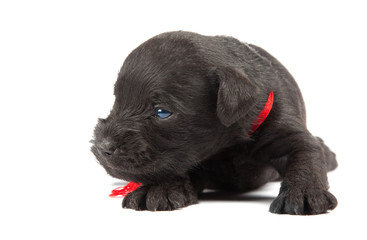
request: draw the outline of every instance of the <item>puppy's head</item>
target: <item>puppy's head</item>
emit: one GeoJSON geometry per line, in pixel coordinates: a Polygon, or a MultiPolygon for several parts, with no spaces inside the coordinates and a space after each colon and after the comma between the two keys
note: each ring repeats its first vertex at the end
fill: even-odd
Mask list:
{"type": "Polygon", "coordinates": [[[176,32],[159,35],[142,44],[127,57],[120,71],[114,90],[115,102],[109,116],[105,119],[100,119],[95,129],[92,150],[100,164],[114,177],[130,181],[145,182],[159,181],[170,176],[184,175],[190,168],[194,167],[212,154],[238,140],[246,134],[242,134],[240,127],[234,123],[245,116],[253,107],[258,89],[247,77],[242,70],[214,63],[202,53],[208,51],[203,43],[208,37],[182,32],[176,32]]]}

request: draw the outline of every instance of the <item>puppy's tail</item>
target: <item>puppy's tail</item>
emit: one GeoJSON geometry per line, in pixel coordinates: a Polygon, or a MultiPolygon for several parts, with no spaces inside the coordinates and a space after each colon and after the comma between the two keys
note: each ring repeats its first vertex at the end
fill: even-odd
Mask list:
{"type": "Polygon", "coordinates": [[[331,171],[337,168],[338,164],[336,158],[336,154],[330,150],[328,146],[326,146],[324,142],[320,137],[316,137],[320,144],[323,149],[326,158],[327,170],[327,171],[331,171]]]}

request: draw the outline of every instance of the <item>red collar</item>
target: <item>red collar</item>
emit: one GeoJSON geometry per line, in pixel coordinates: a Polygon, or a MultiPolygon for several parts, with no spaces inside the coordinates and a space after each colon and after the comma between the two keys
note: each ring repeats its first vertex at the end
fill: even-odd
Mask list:
{"type": "MultiPolygon", "coordinates": [[[[258,116],[253,122],[253,124],[250,133],[249,131],[249,135],[252,135],[265,120],[269,114],[272,108],[273,104],[274,96],[273,91],[269,93],[268,99],[264,107],[258,116]]],[[[125,186],[123,187],[119,187],[111,191],[113,192],[108,196],[113,197],[124,197],[131,192],[132,192],[138,188],[141,184],[142,183],[138,183],[130,182],[125,186]]]]}
{"type": "Polygon", "coordinates": [[[258,116],[257,119],[254,120],[253,123],[251,130],[249,133],[249,135],[252,135],[257,129],[265,120],[269,114],[272,108],[273,105],[274,95],[272,90],[269,94],[268,99],[264,107],[258,116]]]}

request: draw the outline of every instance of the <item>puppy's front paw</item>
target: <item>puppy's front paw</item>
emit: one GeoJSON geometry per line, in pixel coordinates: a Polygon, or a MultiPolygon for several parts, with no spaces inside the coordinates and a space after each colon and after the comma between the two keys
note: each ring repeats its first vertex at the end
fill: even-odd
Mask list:
{"type": "Polygon", "coordinates": [[[294,187],[290,188],[283,182],[280,192],[278,196],[272,203],[270,207],[270,212],[275,213],[281,214],[304,215],[312,215],[324,213],[335,208],[337,205],[337,200],[331,193],[326,190],[321,190],[316,188],[300,189],[294,187]]]}
{"type": "Polygon", "coordinates": [[[192,204],[197,203],[197,194],[193,191],[192,187],[185,184],[182,185],[175,185],[153,186],[143,186],[132,192],[127,195],[123,200],[122,204],[123,208],[128,208],[138,210],[160,211],[173,210],[187,206],[192,204]]]}

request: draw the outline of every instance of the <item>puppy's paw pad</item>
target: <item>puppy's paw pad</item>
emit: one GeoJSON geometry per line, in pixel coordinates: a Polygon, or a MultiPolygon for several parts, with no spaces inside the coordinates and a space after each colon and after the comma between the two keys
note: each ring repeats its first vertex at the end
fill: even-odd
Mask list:
{"type": "Polygon", "coordinates": [[[138,210],[161,211],[166,211],[178,209],[193,204],[197,202],[197,198],[196,194],[183,186],[177,185],[172,186],[143,186],[139,188],[133,192],[129,193],[124,199],[122,204],[123,208],[128,208],[138,210]]]}
{"type": "Polygon", "coordinates": [[[337,205],[337,200],[334,195],[329,192],[326,190],[322,191],[310,191],[312,192],[306,194],[304,202],[305,206],[305,210],[306,214],[317,214],[324,213],[335,208],[337,205]]]}
{"type": "Polygon", "coordinates": [[[143,186],[130,193],[125,197],[124,198],[122,202],[122,207],[136,210],[145,210],[146,208],[146,196],[149,189],[148,187],[143,186]]]}
{"type": "Polygon", "coordinates": [[[334,209],[337,205],[337,201],[335,197],[331,193],[326,190],[312,189],[313,188],[302,191],[300,190],[291,190],[281,189],[279,196],[273,201],[270,207],[269,211],[273,213],[283,214],[300,215],[312,215],[325,213],[329,210],[334,209]]]}

